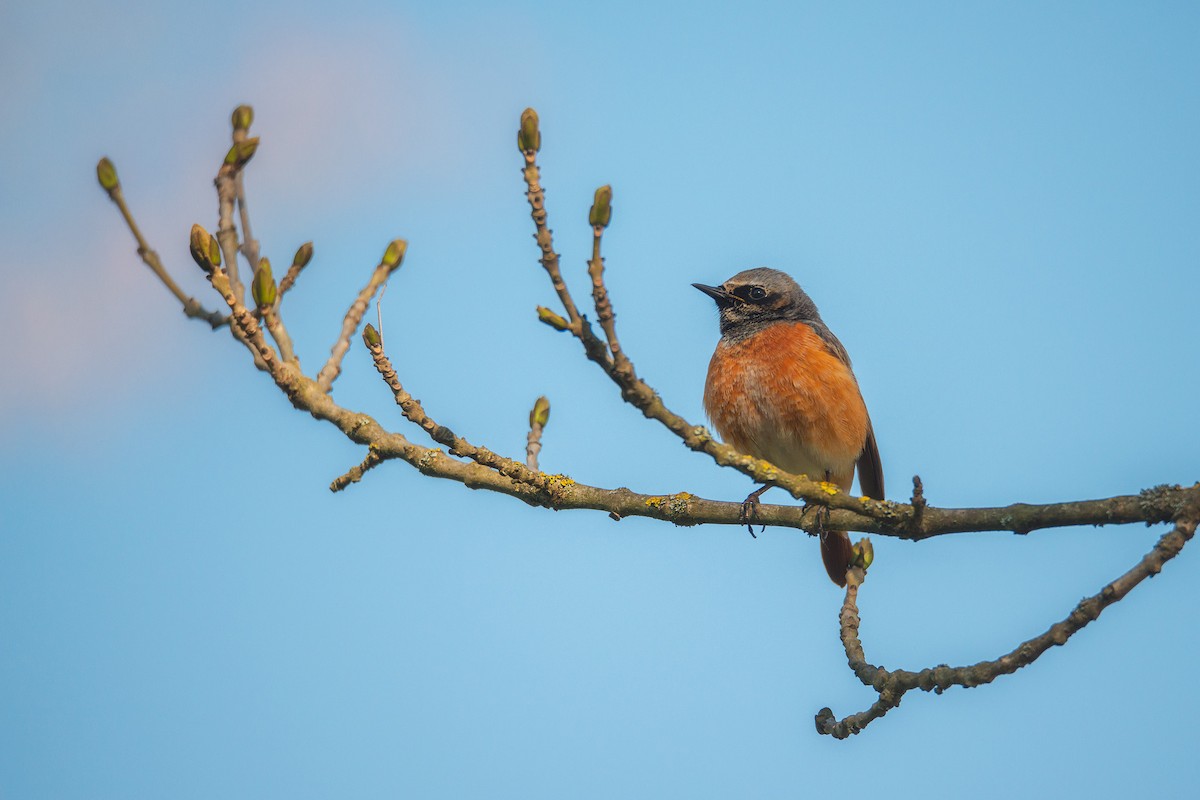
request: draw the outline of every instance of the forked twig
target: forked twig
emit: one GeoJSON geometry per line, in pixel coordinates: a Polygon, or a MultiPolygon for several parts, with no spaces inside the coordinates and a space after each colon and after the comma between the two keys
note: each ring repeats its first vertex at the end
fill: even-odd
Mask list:
{"type": "Polygon", "coordinates": [[[1041,634],[1022,643],[1009,652],[995,659],[966,666],[950,667],[944,665],[915,672],[900,670],[893,671],[867,662],[859,635],[860,619],[857,606],[858,589],[865,579],[865,573],[856,567],[849,572],[845,598],[839,618],[841,637],[850,668],[864,684],[876,690],[878,698],[866,711],[851,715],[839,721],[827,707],[816,715],[817,731],[841,739],[855,734],[899,704],[905,693],[914,689],[940,693],[953,686],[968,688],[984,685],[1031,664],[1052,647],[1064,645],[1073,635],[1098,618],[1105,608],[1119,601],[1144,580],[1159,573],[1167,561],[1175,557],[1193,536],[1200,518],[1200,503],[1194,502],[1178,518],[1174,528],[1159,539],[1151,550],[1123,575],[1106,585],[1096,594],[1080,601],[1068,615],[1041,634]]]}

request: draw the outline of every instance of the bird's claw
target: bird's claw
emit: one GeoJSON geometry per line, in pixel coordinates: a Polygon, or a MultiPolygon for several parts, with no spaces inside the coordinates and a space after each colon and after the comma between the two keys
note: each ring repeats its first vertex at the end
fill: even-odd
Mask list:
{"type": "MultiPolygon", "coordinates": [[[[769,488],[769,484],[764,486],[753,492],[743,501],[739,518],[740,522],[747,525],[748,530],[753,539],[757,537],[753,529],[761,494],[769,488]]],[[[765,531],[766,524],[763,522],[760,532],[765,531]]]]}

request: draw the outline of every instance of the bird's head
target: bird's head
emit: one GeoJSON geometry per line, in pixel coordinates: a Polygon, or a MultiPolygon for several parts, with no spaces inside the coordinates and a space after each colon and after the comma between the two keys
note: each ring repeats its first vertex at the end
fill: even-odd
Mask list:
{"type": "Polygon", "coordinates": [[[755,268],[740,272],[716,287],[697,283],[692,285],[716,301],[720,316],[720,328],[723,335],[735,338],[751,335],[776,322],[787,321],[820,322],[820,316],[813,301],[791,277],[780,271],[767,268],[755,268]]]}

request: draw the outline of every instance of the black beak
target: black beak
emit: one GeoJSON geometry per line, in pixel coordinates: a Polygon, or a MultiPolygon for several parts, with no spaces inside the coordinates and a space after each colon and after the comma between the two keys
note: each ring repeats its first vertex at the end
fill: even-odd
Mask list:
{"type": "Polygon", "coordinates": [[[692,283],[694,287],[707,295],[716,301],[719,306],[723,306],[738,298],[721,288],[697,283],[692,283]]]}

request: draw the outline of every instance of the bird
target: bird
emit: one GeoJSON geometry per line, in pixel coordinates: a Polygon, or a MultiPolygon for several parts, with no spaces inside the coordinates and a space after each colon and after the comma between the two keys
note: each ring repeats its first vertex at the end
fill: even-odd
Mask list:
{"type": "MultiPolygon", "coordinates": [[[[812,299],[791,276],[778,270],[762,267],[741,271],[717,287],[695,282],[693,286],[717,302],[721,337],[709,364],[703,398],[705,411],[722,440],[741,452],[766,460],[784,471],[835,484],[842,491],[849,491],[857,468],[861,492],[872,499],[885,499],[882,467],[873,427],[845,347],[823,321],[812,299]]],[[[839,586],[846,585],[846,574],[854,557],[848,534],[844,530],[820,532],[821,556],[830,579],[839,586]]],[[[742,509],[748,518],[760,495],[772,486],[768,483],[748,496],[742,509]]]]}

